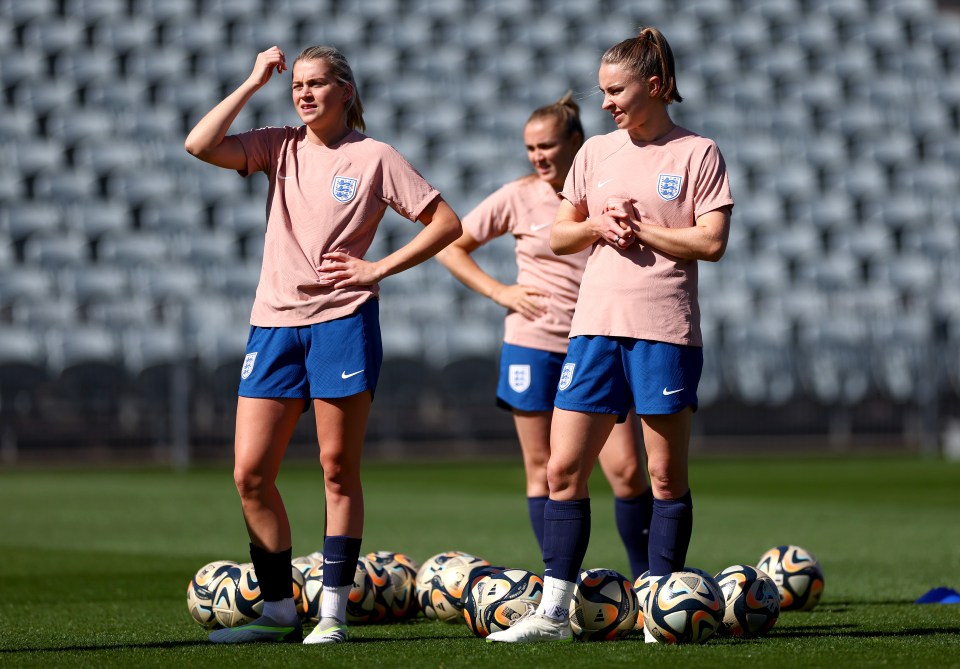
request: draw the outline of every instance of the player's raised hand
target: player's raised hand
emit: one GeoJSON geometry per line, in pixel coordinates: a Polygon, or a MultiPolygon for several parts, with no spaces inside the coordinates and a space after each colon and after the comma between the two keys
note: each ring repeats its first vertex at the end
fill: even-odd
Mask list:
{"type": "Polygon", "coordinates": [[[281,49],[277,46],[273,46],[257,55],[253,70],[249,76],[249,80],[259,86],[265,85],[269,80],[274,72],[280,73],[284,72],[287,68],[285,56],[281,49]]]}
{"type": "Polygon", "coordinates": [[[547,309],[544,298],[549,297],[549,293],[535,287],[519,284],[502,287],[490,296],[497,304],[519,313],[529,320],[533,320],[546,313],[547,309]]]}

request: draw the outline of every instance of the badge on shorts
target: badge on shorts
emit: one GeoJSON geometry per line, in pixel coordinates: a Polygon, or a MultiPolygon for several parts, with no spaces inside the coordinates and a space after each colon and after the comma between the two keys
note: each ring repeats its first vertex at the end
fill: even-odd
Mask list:
{"type": "Polygon", "coordinates": [[[255,360],[257,356],[257,352],[253,352],[246,355],[243,362],[241,373],[241,379],[247,379],[253,371],[255,360]]]}
{"type": "Polygon", "coordinates": [[[525,392],[530,387],[531,379],[531,368],[529,364],[510,364],[508,368],[509,385],[512,390],[519,393],[525,392]]]}
{"type": "Polygon", "coordinates": [[[576,363],[565,363],[562,368],[561,374],[558,386],[558,389],[562,391],[569,387],[572,381],[576,363]]]}
{"type": "Polygon", "coordinates": [[[660,174],[658,184],[658,193],[662,199],[669,201],[677,198],[680,193],[683,180],[683,176],[664,174],[660,174]]]}
{"type": "Polygon", "coordinates": [[[342,203],[349,203],[355,196],[357,191],[358,179],[341,176],[335,176],[332,183],[332,194],[335,199],[342,203]]]}

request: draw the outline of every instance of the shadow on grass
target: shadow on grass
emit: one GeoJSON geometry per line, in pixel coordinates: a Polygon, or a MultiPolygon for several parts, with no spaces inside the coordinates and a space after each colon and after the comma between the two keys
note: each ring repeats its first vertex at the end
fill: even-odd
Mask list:
{"type": "Polygon", "coordinates": [[[95,651],[112,650],[135,649],[167,649],[209,645],[214,645],[206,640],[193,640],[189,641],[171,641],[147,643],[117,643],[83,646],[63,646],[10,648],[0,649],[0,656],[7,654],[20,653],[31,653],[42,652],[46,653],[61,652],[95,651]]]}
{"type": "Polygon", "coordinates": [[[844,625],[827,625],[791,628],[778,630],[774,628],[767,636],[771,638],[794,638],[835,637],[871,638],[880,637],[897,637],[926,636],[942,634],[960,634],[960,628],[943,627],[939,628],[915,628],[891,631],[867,630],[857,629],[858,625],[850,624],[844,625]]]}

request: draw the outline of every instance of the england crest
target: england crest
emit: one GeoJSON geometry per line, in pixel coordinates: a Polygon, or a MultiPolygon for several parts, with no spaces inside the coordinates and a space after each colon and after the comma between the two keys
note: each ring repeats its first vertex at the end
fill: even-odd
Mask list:
{"type": "Polygon", "coordinates": [[[508,370],[509,385],[512,390],[519,393],[523,393],[530,387],[531,377],[531,367],[527,364],[510,364],[508,370]]]}
{"type": "Polygon", "coordinates": [[[574,363],[565,363],[563,366],[558,386],[558,390],[564,390],[571,385],[576,364],[574,363]]]}
{"type": "Polygon", "coordinates": [[[342,203],[349,203],[355,196],[357,191],[358,179],[341,176],[335,176],[332,183],[332,194],[335,199],[342,203]]]}
{"type": "Polygon", "coordinates": [[[257,357],[257,351],[246,355],[243,362],[241,373],[241,378],[246,379],[250,376],[253,370],[256,357],[257,357]]]}
{"type": "Polygon", "coordinates": [[[658,182],[658,193],[662,199],[669,201],[677,198],[680,193],[683,180],[683,176],[664,174],[660,174],[658,182]]]}

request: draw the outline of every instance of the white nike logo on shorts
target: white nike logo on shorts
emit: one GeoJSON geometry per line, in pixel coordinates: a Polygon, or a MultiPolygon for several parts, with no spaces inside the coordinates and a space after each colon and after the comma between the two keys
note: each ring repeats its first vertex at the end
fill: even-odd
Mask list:
{"type": "Polygon", "coordinates": [[[667,396],[675,394],[682,391],[684,389],[682,388],[668,391],[666,387],[664,387],[662,393],[665,396],[667,396]]]}
{"type": "Polygon", "coordinates": [[[362,373],[365,369],[361,369],[361,370],[347,374],[345,370],[341,372],[341,378],[345,380],[358,374],[362,373]]]}

